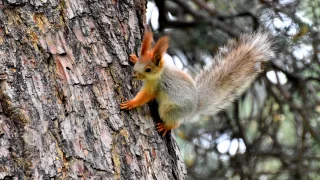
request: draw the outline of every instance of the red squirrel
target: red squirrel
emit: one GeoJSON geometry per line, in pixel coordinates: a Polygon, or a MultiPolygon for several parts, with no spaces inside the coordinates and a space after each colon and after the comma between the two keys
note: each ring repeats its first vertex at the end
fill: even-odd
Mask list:
{"type": "Polygon", "coordinates": [[[164,136],[168,131],[179,127],[182,122],[189,120],[200,115],[213,115],[225,108],[247,89],[257,76],[258,74],[262,72],[261,63],[269,60],[272,53],[271,42],[267,34],[260,32],[243,35],[237,40],[231,40],[219,51],[215,57],[215,64],[207,66],[196,76],[194,80],[187,74],[178,68],[166,65],[164,55],[169,46],[169,38],[165,36],[159,39],[156,44],[152,47],[152,32],[146,32],[143,39],[140,58],[133,54],[130,56],[130,60],[134,64],[134,76],[138,79],[143,81],[143,86],[136,96],[131,100],[121,103],[120,108],[128,110],[141,106],[154,99],[156,100],[159,105],[158,111],[163,123],[157,123],[156,130],[164,136]]]}

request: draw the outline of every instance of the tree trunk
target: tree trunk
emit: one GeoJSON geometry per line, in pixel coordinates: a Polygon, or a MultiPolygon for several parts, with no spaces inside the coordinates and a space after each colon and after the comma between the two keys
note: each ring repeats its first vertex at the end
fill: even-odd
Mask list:
{"type": "Polygon", "coordinates": [[[163,139],[155,130],[155,124],[145,107],[130,111],[119,111],[120,102],[132,98],[139,88],[141,83],[131,80],[130,76],[132,67],[128,62],[128,57],[130,53],[138,52],[142,39],[146,4],[145,0],[75,0],[1,0],[0,5],[0,162],[0,178],[35,179],[151,179],[183,179],[186,173],[185,168],[175,141],[170,135],[163,139]]]}

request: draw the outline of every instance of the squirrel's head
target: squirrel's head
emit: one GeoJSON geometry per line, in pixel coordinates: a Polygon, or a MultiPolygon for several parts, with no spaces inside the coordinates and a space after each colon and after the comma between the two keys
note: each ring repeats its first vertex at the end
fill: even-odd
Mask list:
{"type": "Polygon", "coordinates": [[[164,64],[163,56],[168,48],[169,44],[169,38],[166,36],[160,38],[153,48],[151,48],[152,40],[152,33],[150,32],[146,32],[143,39],[140,58],[139,59],[136,63],[134,67],[134,75],[137,79],[146,80],[151,80],[159,78],[161,74],[164,64]]]}

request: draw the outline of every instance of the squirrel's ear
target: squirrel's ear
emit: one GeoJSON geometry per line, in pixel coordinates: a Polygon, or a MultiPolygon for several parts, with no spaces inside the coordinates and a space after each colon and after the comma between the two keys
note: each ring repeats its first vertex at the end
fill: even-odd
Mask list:
{"type": "Polygon", "coordinates": [[[155,53],[153,57],[153,60],[156,66],[158,66],[161,60],[162,56],[161,54],[157,53],[155,53]]]}
{"type": "Polygon", "coordinates": [[[167,36],[163,36],[165,37],[160,38],[156,44],[155,45],[153,51],[154,54],[153,59],[154,63],[158,66],[163,55],[167,50],[169,46],[169,38],[167,36]]]}
{"type": "Polygon", "coordinates": [[[144,55],[150,48],[152,41],[152,32],[148,31],[146,32],[145,33],[143,39],[141,51],[141,55],[144,55]]]}

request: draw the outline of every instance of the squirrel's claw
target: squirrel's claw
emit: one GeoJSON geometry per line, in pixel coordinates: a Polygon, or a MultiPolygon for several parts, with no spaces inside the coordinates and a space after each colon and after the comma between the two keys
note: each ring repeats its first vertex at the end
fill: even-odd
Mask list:
{"type": "Polygon", "coordinates": [[[168,128],[168,130],[164,123],[157,123],[157,124],[156,128],[159,133],[163,132],[162,135],[164,137],[166,133],[170,130],[172,130],[168,128]]]}
{"type": "Polygon", "coordinates": [[[120,109],[128,110],[132,109],[136,107],[135,103],[132,101],[126,101],[120,104],[120,109]]]}
{"type": "Polygon", "coordinates": [[[137,56],[135,54],[131,54],[129,57],[130,62],[134,63],[134,64],[139,60],[137,56]]]}
{"type": "Polygon", "coordinates": [[[176,128],[179,127],[180,124],[179,123],[173,124],[157,123],[156,126],[157,131],[161,134],[162,132],[162,136],[165,136],[167,132],[176,128]]]}

